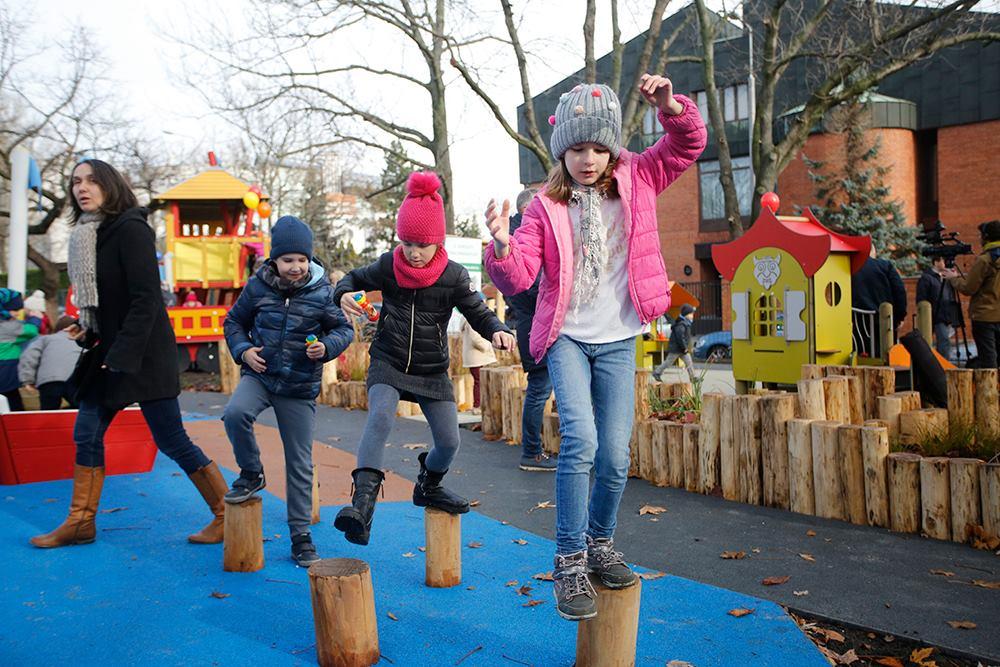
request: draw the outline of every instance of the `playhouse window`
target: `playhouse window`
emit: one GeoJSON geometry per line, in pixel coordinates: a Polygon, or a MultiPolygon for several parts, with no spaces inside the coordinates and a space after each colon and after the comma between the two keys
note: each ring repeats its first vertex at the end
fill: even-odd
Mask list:
{"type": "Polygon", "coordinates": [[[755,336],[784,337],[784,314],[782,300],[772,293],[765,293],[760,296],[755,304],[753,329],[755,336]]]}
{"type": "Polygon", "coordinates": [[[842,289],[838,283],[834,281],[827,282],[827,284],[824,291],[826,303],[831,307],[837,306],[841,303],[842,297],[842,289]]]}

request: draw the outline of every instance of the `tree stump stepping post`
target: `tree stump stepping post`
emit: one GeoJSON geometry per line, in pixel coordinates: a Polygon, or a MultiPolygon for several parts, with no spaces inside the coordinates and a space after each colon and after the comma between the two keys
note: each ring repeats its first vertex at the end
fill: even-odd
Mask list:
{"type": "Polygon", "coordinates": [[[642,581],[638,580],[634,586],[617,590],[606,588],[592,576],[591,580],[597,593],[597,617],[580,622],[578,626],[576,660],[576,667],[631,667],[635,665],[642,581]]]}
{"type": "Polygon", "coordinates": [[[230,572],[255,572],[263,568],[264,562],[262,523],[262,501],[260,497],[255,496],[240,504],[225,504],[223,561],[224,570],[230,572]]]}
{"type": "Polygon", "coordinates": [[[377,663],[381,658],[378,639],[378,632],[370,567],[364,561],[346,558],[322,559],[309,568],[309,577],[315,629],[318,662],[321,667],[368,667],[377,663]]]}
{"type": "Polygon", "coordinates": [[[449,588],[460,584],[462,575],[461,558],[461,515],[452,514],[430,507],[425,510],[425,533],[426,551],[425,582],[428,587],[437,588],[449,588]]]}

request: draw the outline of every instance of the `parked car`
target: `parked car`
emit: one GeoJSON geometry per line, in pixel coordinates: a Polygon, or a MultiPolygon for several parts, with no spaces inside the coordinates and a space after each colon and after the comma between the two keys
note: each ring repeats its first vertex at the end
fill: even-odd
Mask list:
{"type": "Polygon", "coordinates": [[[717,331],[702,336],[697,339],[693,351],[693,358],[701,360],[729,360],[732,356],[732,333],[729,331],[717,331]]]}

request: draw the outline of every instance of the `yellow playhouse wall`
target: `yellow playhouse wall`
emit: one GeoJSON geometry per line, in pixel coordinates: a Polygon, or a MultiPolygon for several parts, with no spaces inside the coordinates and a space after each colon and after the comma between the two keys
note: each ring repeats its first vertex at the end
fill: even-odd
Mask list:
{"type": "Polygon", "coordinates": [[[850,260],[848,254],[831,254],[825,263],[813,277],[814,289],[813,309],[816,325],[816,364],[825,365],[841,365],[849,363],[853,346],[851,306],[852,302],[850,260]],[[832,305],[827,301],[827,291],[828,285],[835,294],[838,286],[841,298],[832,305]]]}
{"type": "Polygon", "coordinates": [[[239,277],[242,267],[239,266],[240,243],[230,238],[193,238],[189,240],[175,239],[173,245],[173,276],[175,282],[194,281],[233,281],[239,284],[239,277]]]}

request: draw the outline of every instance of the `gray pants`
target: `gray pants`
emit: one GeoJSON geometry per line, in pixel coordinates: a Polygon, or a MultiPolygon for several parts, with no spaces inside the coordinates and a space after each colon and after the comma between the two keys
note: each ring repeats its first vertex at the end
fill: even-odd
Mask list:
{"type": "Polygon", "coordinates": [[[695,378],[694,369],[694,364],[690,353],[668,352],[667,356],[663,362],[655,368],[653,372],[654,376],[660,376],[666,369],[675,365],[678,359],[682,359],[685,365],[688,374],[691,381],[694,382],[695,378]]]}
{"type": "Polygon", "coordinates": [[[954,329],[949,325],[942,323],[935,323],[933,327],[935,348],[939,354],[947,360],[950,360],[952,346],[950,338],[954,334],[954,329]]]}
{"type": "MultiPolygon", "coordinates": [[[[386,384],[375,384],[368,389],[368,416],[359,446],[356,467],[382,470],[385,446],[394,424],[400,393],[393,387],[386,384]]],[[[456,403],[452,401],[439,401],[420,398],[418,402],[431,430],[433,445],[425,462],[428,469],[435,472],[447,472],[458,450],[460,442],[456,403]]]]}
{"type": "Polygon", "coordinates": [[[232,445],[237,463],[242,470],[261,471],[260,451],[252,429],[259,414],[269,407],[273,407],[284,450],[286,476],[287,519],[291,535],[309,532],[312,498],[312,445],[316,408],[314,400],[286,397],[270,393],[258,378],[244,374],[224,411],[223,419],[227,435],[232,445]]]}

